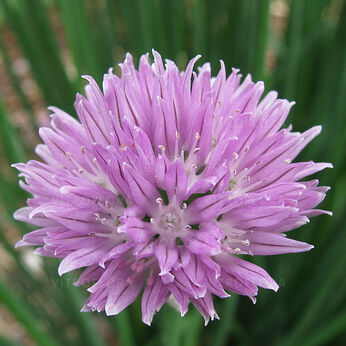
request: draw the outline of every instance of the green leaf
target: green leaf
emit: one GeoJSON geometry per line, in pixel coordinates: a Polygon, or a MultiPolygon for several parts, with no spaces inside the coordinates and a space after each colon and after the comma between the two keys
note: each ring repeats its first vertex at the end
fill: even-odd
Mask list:
{"type": "Polygon", "coordinates": [[[25,151],[22,142],[21,138],[18,133],[13,126],[1,100],[0,101],[0,135],[1,143],[6,155],[7,159],[9,163],[13,163],[25,161],[25,151]]]}
{"type": "Polygon", "coordinates": [[[4,283],[0,282],[0,301],[4,306],[13,316],[16,320],[24,326],[30,336],[36,341],[38,345],[47,346],[52,346],[57,344],[52,340],[48,334],[44,332],[40,326],[40,324],[32,313],[29,307],[26,302],[13,292],[13,290],[9,289],[4,283]]]}

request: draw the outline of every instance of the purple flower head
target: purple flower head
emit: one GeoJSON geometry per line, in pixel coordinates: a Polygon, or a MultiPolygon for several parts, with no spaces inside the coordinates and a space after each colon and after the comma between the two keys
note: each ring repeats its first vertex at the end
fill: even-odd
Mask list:
{"type": "Polygon", "coordinates": [[[153,50],[154,64],[149,63],[149,54],[141,56],[137,71],[129,53],[121,66],[121,78],[111,72],[105,74],[101,90],[93,79],[87,75],[86,97],[77,94],[75,106],[80,122],[59,109],[51,107],[51,127],[38,130],[44,142],[36,147],[36,152],[44,162],[34,161],[14,165],[25,179],[19,185],[32,195],[27,206],[15,212],[15,218],[40,227],[18,242],[16,246],[37,246],[36,254],[62,259],[58,270],[60,275],[81,268],[85,268],[75,285],[89,284],[90,295],[81,311],[105,311],[107,315],[116,315],[134,301],[142,290],[142,321],[150,326],[154,314],[171,297],[177,302],[183,317],[191,302],[207,321],[218,317],[213,305],[213,294],[224,299],[232,292],[247,296],[254,302],[259,287],[276,290],[279,286],[263,269],[237,256],[269,255],[308,251],[312,245],[285,237],[284,233],[309,222],[309,217],[328,212],[314,208],[324,199],[328,187],[319,187],[317,180],[301,181],[305,177],[332,165],[328,163],[293,162],[297,155],[321,130],[320,125],[302,133],[292,132],[290,127],[280,130],[293,104],[277,98],[277,93],[272,91],[262,98],[264,82],[253,83],[249,75],[243,81],[235,68],[227,78],[223,61],[216,77],[211,77],[210,64],[204,64],[197,72],[193,71],[197,57],[190,61],[185,71],[180,71],[173,61],[166,60],[165,66],[159,54],[153,50]]]}

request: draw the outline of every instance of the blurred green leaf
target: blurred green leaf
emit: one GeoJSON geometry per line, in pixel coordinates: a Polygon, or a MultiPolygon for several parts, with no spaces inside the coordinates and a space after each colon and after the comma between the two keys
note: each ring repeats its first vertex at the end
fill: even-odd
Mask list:
{"type": "Polygon", "coordinates": [[[24,162],[26,156],[21,137],[19,135],[12,124],[9,116],[6,111],[0,99],[0,136],[2,147],[5,152],[8,162],[9,163],[24,162]]]}
{"type": "Polygon", "coordinates": [[[29,335],[36,341],[38,345],[47,346],[51,346],[56,345],[49,335],[44,332],[39,326],[36,319],[32,314],[29,306],[22,300],[17,296],[13,295],[11,291],[4,283],[0,282],[0,301],[16,319],[19,322],[25,327],[29,335]]]}

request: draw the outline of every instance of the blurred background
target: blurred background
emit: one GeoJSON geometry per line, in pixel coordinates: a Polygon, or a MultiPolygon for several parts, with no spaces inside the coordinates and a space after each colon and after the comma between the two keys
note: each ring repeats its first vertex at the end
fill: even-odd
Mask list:
{"type": "Polygon", "coordinates": [[[345,230],[344,226],[346,181],[344,161],[345,144],[346,74],[346,27],[345,2],[340,0],[87,0],[0,0],[0,345],[274,345],[346,345],[346,285],[345,230]],[[145,326],[141,321],[139,300],[118,316],[106,318],[104,313],[79,313],[86,296],[85,288],[73,288],[74,274],[58,278],[56,261],[32,255],[32,249],[15,250],[13,246],[31,227],[13,220],[12,212],[23,205],[27,196],[18,187],[16,171],[8,166],[12,163],[35,158],[33,150],[38,141],[37,128],[49,122],[48,105],[55,105],[75,115],[73,104],[76,92],[83,89],[82,73],[93,75],[99,83],[107,69],[122,61],[128,50],[136,59],[152,48],[158,50],[164,57],[175,60],[180,68],[185,68],[187,61],[198,53],[203,54],[199,63],[210,61],[215,75],[220,67],[219,59],[223,59],[229,72],[232,67],[240,68],[244,76],[250,72],[255,80],[265,80],[266,90],[277,89],[280,97],[297,101],[288,120],[298,132],[318,124],[324,125],[322,134],[309,145],[298,159],[333,162],[335,168],[318,173],[321,184],[333,187],[321,207],[334,212],[334,217],[321,216],[302,228],[292,232],[292,237],[315,244],[315,249],[308,253],[256,258],[256,263],[266,268],[281,287],[277,293],[260,289],[256,306],[247,298],[234,295],[230,299],[214,301],[221,320],[212,322],[206,327],[193,307],[183,320],[171,306],[165,306],[155,318],[152,327],[145,326]]]}

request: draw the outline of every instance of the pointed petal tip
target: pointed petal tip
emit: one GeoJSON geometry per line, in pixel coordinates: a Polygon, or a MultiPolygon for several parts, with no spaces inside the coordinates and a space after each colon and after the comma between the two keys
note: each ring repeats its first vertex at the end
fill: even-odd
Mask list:
{"type": "Polygon", "coordinates": [[[132,56],[130,52],[127,52],[125,56],[125,61],[132,60],[132,56]]]}
{"type": "Polygon", "coordinates": [[[89,75],[81,75],[81,79],[82,78],[86,80],[90,83],[95,80],[89,75]]]}
{"type": "Polygon", "coordinates": [[[22,239],[20,240],[19,241],[15,243],[14,248],[16,249],[20,247],[26,246],[29,244],[22,239]]]}
{"type": "Polygon", "coordinates": [[[90,307],[89,307],[86,305],[85,305],[81,308],[80,312],[90,312],[91,311],[90,307]]]}
{"type": "Polygon", "coordinates": [[[61,276],[67,272],[63,266],[61,266],[61,263],[58,268],[58,275],[61,276]]]}
{"type": "Polygon", "coordinates": [[[19,165],[18,167],[18,165],[22,164],[20,163],[13,163],[10,165],[13,169],[14,168],[18,170],[19,165]]]}
{"type": "Polygon", "coordinates": [[[53,112],[54,114],[58,109],[56,106],[50,105],[46,108],[49,110],[53,112]]]}
{"type": "Polygon", "coordinates": [[[14,219],[18,221],[22,221],[22,217],[21,219],[20,214],[21,216],[20,211],[22,209],[19,209],[15,211],[12,215],[14,219]]]}
{"type": "Polygon", "coordinates": [[[159,55],[160,55],[154,48],[151,49],[152,55],[158,54],[159,55]]]}
{"type": "Polygon", "coordinates": [[[105,312],[107,316],[112,316],[117,315],[124,309],[120,309],[116,306],[112,306],[112,307],[107,306],[107,303],[105,307],[105,312]]]}
{"type": "Polygon", "coordinates": [[[317,126],[313,126],[312,129],[314,129],[314,131],[316,134],[317,136],[322,130],[322,125],[315,125],[317,126]]]}
{"type": "Polygon", "coordinates": [[[280,287],[279,286],[274,280],[274,284],[273,282],[272,287],[271,289],[275,291],[276,293],[278,291],[280,287]]]}
{"type": "Polygon", "coordinates": [[[66,263],[65,258],[66,260],[66,256],[60,263],[58,267],[58,272],[59,276],[63,276],[62,275],[69,272],[73,270],[72,268],[72,270],[68,267],[70,267],[69,263],[66,263]]]}
{"type": "Polygon", "coordinates": [[[150,327],[151,325],[151,321],[146,319],[142,319],[142,322],[148,326],[150,327]]]}

